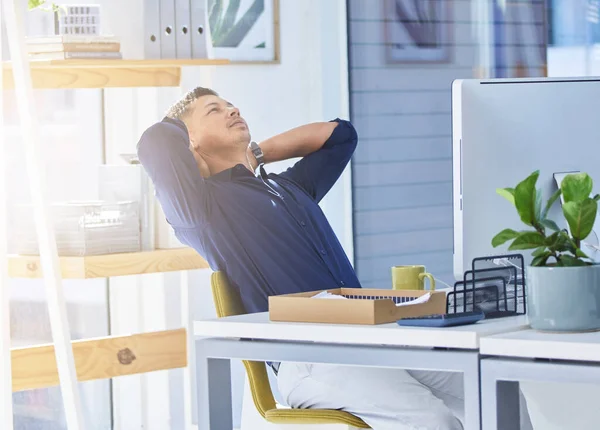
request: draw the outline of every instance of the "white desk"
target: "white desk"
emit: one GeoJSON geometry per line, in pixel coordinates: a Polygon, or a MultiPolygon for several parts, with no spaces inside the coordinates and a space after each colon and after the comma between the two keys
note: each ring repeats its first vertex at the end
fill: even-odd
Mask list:
{"type": "Polygon", "coordinates": [[[536,381],[574,383],[593,383],[600,384],[600,332],[566,334],[554,333],[543,333],[530,329],[482,338],[480,342],[480,352],[482,356],[489,356],[481,360],[482,427],[487,430],[518,428],[518,385],[518,381],[536,381]]]}
{"type": "Polygon", "coordinates": [[[266,312],[204,321],[195,321],[193,333],[197,336],[196,347],[200,430],[232,429],[229,359],[264,361],[287,361],[430,370],[455,371],[464,373],[466,430],[480,430],[479,347],[481,337],[522,329],[527,326],[525,316],[483,321],[473,325],[452,328],[434,329],[411,327],[400,327],[396,323],[372,326],[271,322],[266,312]]]}

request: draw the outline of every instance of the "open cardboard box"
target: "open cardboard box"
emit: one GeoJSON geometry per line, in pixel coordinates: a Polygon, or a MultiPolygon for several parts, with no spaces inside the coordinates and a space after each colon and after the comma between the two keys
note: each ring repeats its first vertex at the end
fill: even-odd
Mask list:
{"type": "Polygon", "coordinates": [[[373,325],[394,322],[403,318],[446,313],[446,293],[423,290],[385,290],[340,288],[336,289],[273,296],[269,297],[269,316],[271,321],[306,322],[373,325]],[[432,294],[429,300],[423,303],[401,306],[396,306],[394,299],[404,301],[421,297],[428,293],[432,294]],[[312,298],[317,294],[324,291],[334,294],[350,297],[348,300],[312,298]]]}

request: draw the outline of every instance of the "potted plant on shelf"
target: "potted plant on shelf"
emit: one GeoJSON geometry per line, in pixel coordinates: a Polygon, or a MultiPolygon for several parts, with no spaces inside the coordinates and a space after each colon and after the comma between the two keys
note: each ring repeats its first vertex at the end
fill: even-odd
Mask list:
{"type": "Polygon", "coordinates": [[[37,10],[57,12],[62,9],[58,4],[44,0],[28,0],[28,10],[37,10]]]}
{"type": "Polygon", "coordinates": [[[600,330],[600,265],[593,261],[582,248],[583,242],[592,232],[596,218],[599,196],[591,197],[593,182],[587,173],[570,174],[564,178],[559,189],[551,196],[542,209],[542,193],[536,186],[540,171],[536,171],[513,188],[498,189],[498,193],[514,205],[522,222],[530,228],[522,231],[506,229],[497,234],[492,241],[492,246],[497,247],[511,241],[509,250],[533,250],[531,263],[526,269],[527,300],[529,321],[532,328],[540,330],[566,332],[600,330]],[[568,228],[561,229],[555,221],[548,219],[548,213],[562,194],[563,199],[562,212],[568,228]]]}

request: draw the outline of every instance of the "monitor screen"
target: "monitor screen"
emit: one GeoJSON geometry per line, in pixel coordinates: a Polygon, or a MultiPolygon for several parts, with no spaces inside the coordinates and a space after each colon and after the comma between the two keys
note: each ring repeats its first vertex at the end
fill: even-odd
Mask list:
{"type": "MultiPolygon", "coordinates": [[[[507,253],[507,246],[492,248],[491,239],[504,228],[523,230],[527,227],[521,222],[514,207],[495,191],[499,188],[514,187],[533,172],[539,170],[538,188],[542,190],[544,203],[556,189],[555,173],[579,171],[588,173],[594,181],[594,194],[600,190],[600,79],[589,78],[571,79],[538,78],[534,79],[456,80],[452,88],[454,267],[455,278],[462,281],[464,272],[470,269],[473,258],[507,253]]],[[[559,200],[549,214],[549,218],[566,228],[559,200]]],[[[526,263],[531,262],[530,251],[520,251],[526,259],[526,263]]],[[[588,239],[592,244],[598,245],[595,231],[588,239]]]]}

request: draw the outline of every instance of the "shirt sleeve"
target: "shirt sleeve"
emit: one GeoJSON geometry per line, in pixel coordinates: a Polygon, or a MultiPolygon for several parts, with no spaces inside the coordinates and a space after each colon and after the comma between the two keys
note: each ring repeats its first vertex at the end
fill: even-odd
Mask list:
{"type": "Polygon", "coordinates": [[[137,146],[137,151],[139,159],[154,185],[156,197],[159,201],[168,221],[173,227],[188,228],[197,227],[205,221],[207,208],[206,183],[201,174],[189,147],[189,139],[186,128],[181,121],[168,119],[153,125],[144,132],[137,146]]]}
{"type": "Polygon", "coordinates": [[[350,122],[338,118],[334,120],[338,124],[324,145],[318,150],[304,157],[290,168],[280,174],[283,178],[290,179],[300,186],[318,202],[323,198],[339,178],[350,160],[356,148],[358,139],[356,131],[350,122]]]}

